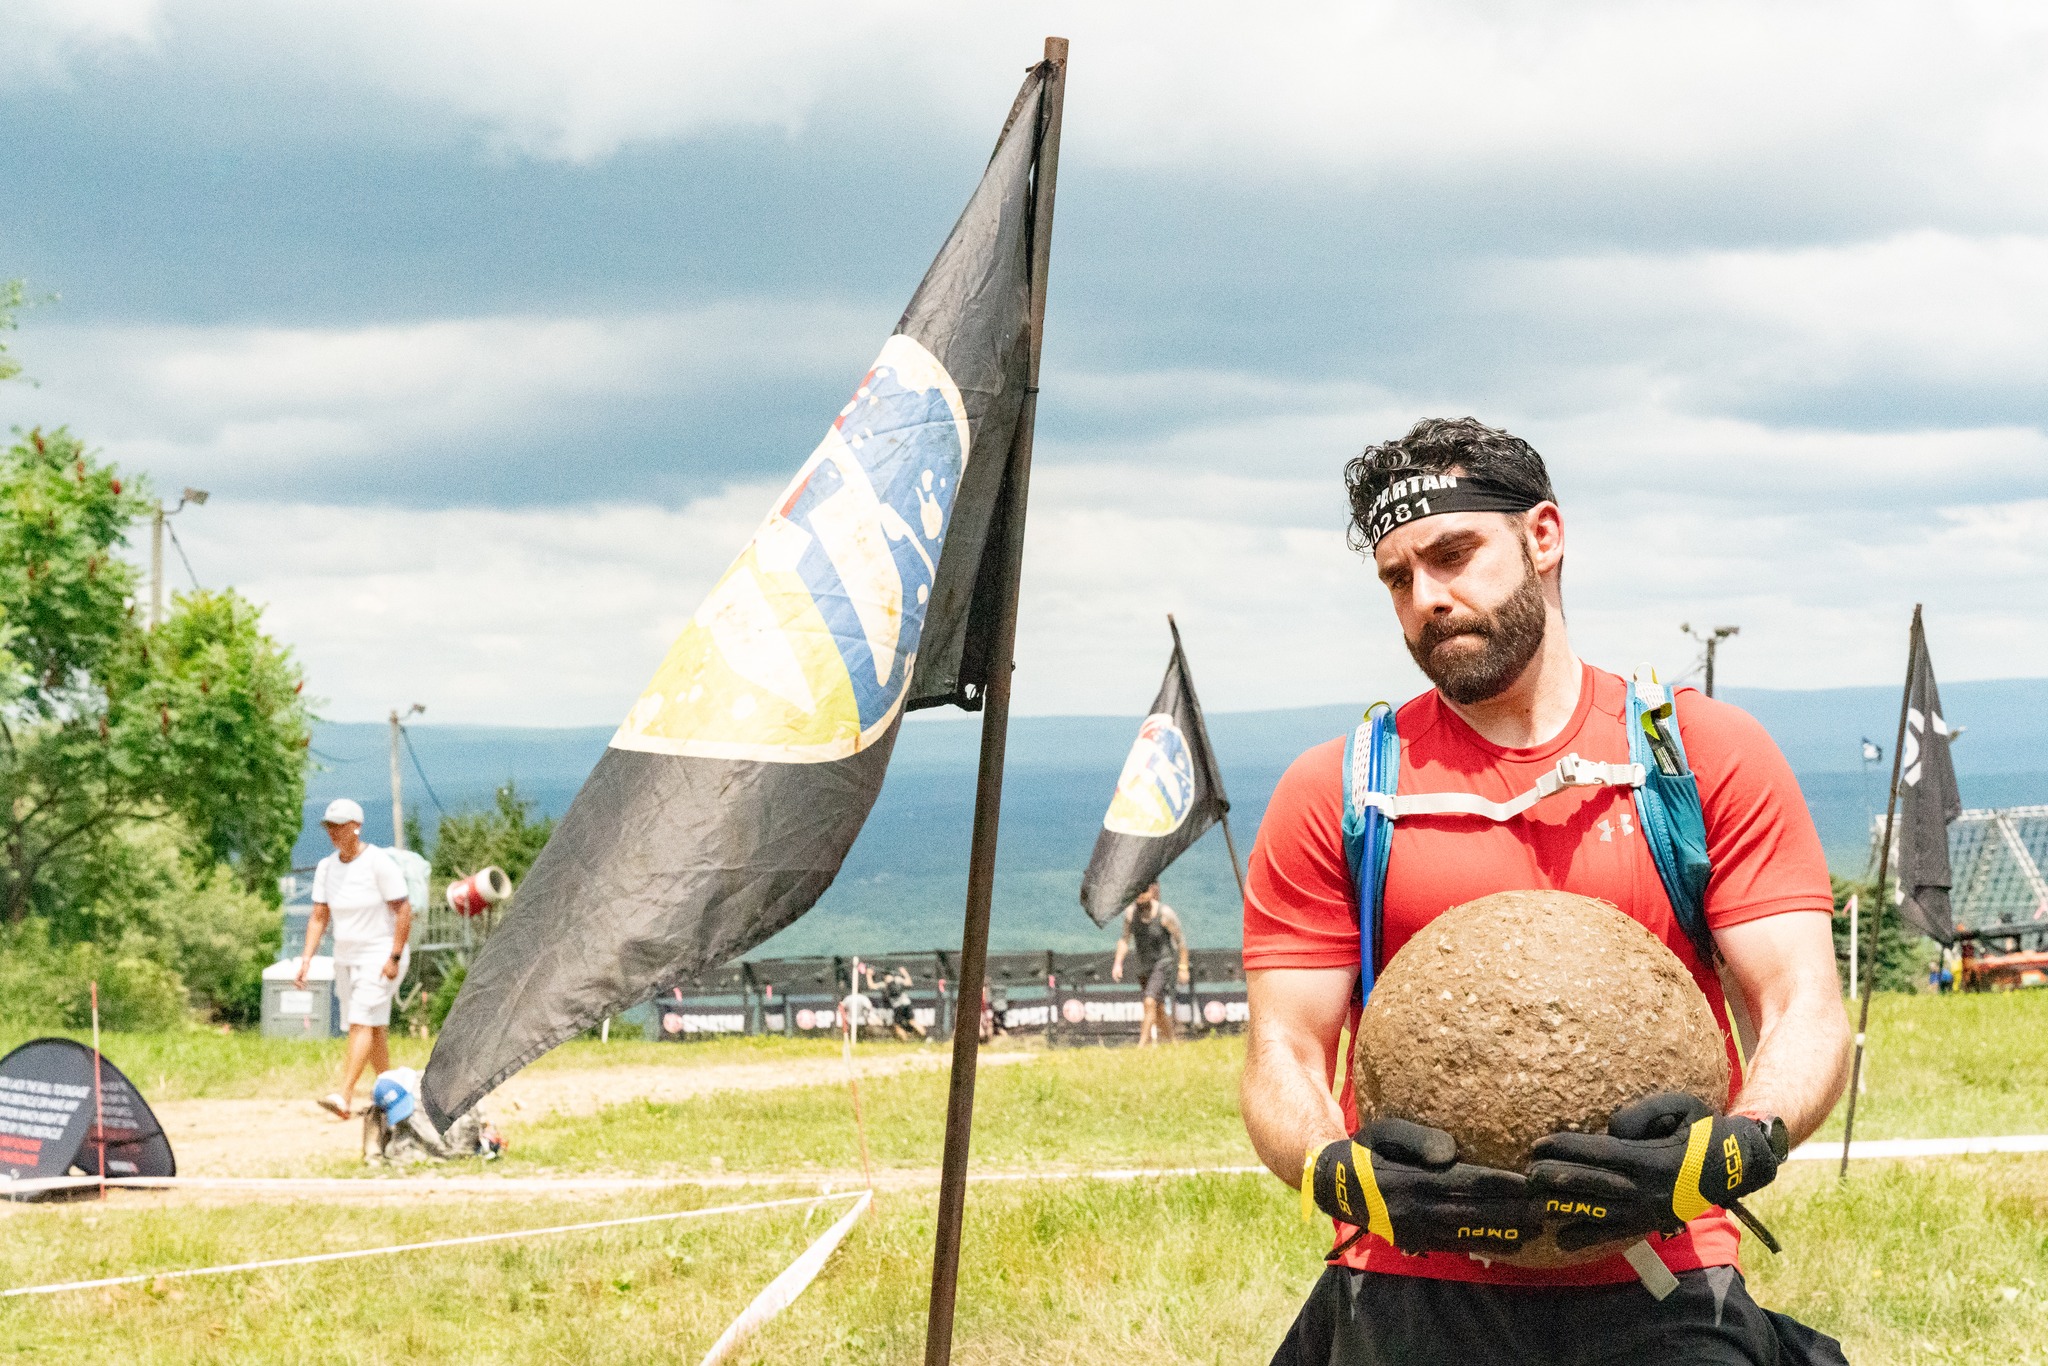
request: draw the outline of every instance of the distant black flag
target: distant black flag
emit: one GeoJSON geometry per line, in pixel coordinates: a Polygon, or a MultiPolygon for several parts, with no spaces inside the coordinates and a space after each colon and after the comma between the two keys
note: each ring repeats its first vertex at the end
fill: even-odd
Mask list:
{"type": "Polygon", "coordinates": [[[1098,926],[1106,925],[1119,914],[1182,853],[1219,821],[1226,821],[1229,805],[1179,635],[1169,616],[1174,644],[1165,677],[1122,768],[1081,886],[1080,903],[1098,926]]]}
{"type": "Polygon", "coordinates": [[[1024,401],[1029,348],[1034,182],[1047,68],[1028,75],[982,180],[879,356],[817,448],[681,633],[517,892],[510,910],[476,956],[421,1081],[424,1104],[437,1127],[464,1112],[516,1069],[604,1018],[751,949],[807,912],[831,883],[877,797],[903,711],[944,704],[980,708],[1002,571],[1009,457],[1024,401]]]}
{"type": "Polygon", "coordinates": [[[1947,946],[1955,939],[1949,896],[1951,885],[1948,827],[1961,813],[1962,805],[1950,752],[1951,730],[1944,717],[1924,633],[1915,632],[1916,649],[1907,699],[1906,725],[1900,757],[1898,857],[1897,878],[1901,915],[1921,932],[1947,946]]]}

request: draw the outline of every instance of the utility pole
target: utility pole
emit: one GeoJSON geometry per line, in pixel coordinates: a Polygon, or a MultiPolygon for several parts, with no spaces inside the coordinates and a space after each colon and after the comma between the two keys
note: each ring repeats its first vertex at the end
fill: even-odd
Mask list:
{"type": "Polygon", "coordinates": [[[403,850],[407,847],[404,826],[400,749],[403,741],[403,721],[414,715],[426,711],[422,704],[414,703],[403,715],[395,708],[388,714],[391,729],[389,765],[393,828],[393,849],[403,850]]]}
{"type": "Polygon", "coordinates": [[[1682,623],[1680,630],[1705,646],[1704,690],[1707,697],[1712,698],[1714,693],[1716,654],[1719,643],[1725,639],[1739,634],[1739,626],[1728,625],[1713,627],[1709,635],[1701,635],[1693,631],[1688,623],[1682,623]]]}
{"type": "Polygon", "coordinates": [[[162,502],[158,499],[153,506],[151,541],[151,607],[148,624],[153,628],[159,625],[163,618],[163,545],[166,513],[162,502]]]}
{"type": "Polygon", "coordinates": [[[166,519],[180,511],[189,503],[196,506],[203,506],[210,496],[207,490],[188,487],[183,490],[178,505],[167,510],[160,499],[153,505],[151,536],[151,607],[149,621],[151,628],[161,624],[164,618],[164,566],[163,553],[166,519]]]}

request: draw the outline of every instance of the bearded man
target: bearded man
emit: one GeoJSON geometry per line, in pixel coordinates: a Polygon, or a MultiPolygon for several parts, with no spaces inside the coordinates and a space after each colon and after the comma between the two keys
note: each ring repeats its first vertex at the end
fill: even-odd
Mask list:
{"type": "MultiPolygon", "coordinates": [[[[1337,1252],[1276,1356],[1275,1365],[1558,1363],[1841,1363],[1837,1344],[1752,1302],[1736,1267],[1740,1231],[1722,1207],[1769,1182],[1790,1146],[1818,1129],[1844,1088],[1848,1035],[1830,930],[1832,891],[1819,839],[1787,763],[1762,727],[1737,709],[1685,689],[1675,699],[1677,725],[1699,789],[1712,870],[1703,906],[1714,952],[1754,1023],[1757,1037],[1724,1114],[1710,1115],[1688,1097],[1654,1097],[1615,1113],[1605,1134],[1556,1134],[1539,1142],[1529,1172],[1494,1171],[1458,1161],[1452,1135],[1391,1119],[1360,1131],[1349,1083],[1333,1098],[1340,1037],[1359,1015],[1360,924],[1341,825],[1343,739],[1309,750],[1285,774],[1267,810],[1249,866],[1244,936],[1251,1028],[1240,1099],[1249,1135],[1269,1169],[1337,1217],[1337,1252]],[[1624,1257],[1540,1270],[1495,1261],[1543,1226],[1547,1209],[1576,1212],[1558,1231],[1564,1247],[1643,1239],[1653,1257],[1646,1269],[1624,1257]],[[1362,1230],[1339,1218],[1360,1193],[1371,1216],[1362,1230]]],[[[1421,421],[1404,438],[1370,447],[1346,467],[1355,545],[1372,559],[1414,661],[1434,686],[1398,710],[1399,794],[1463,792],[1500,803],[1525,794],[1569,753],[1597,763],[1627,764],[1628,683],[1579,660],[1568,639],[1560,591],[1566,528],[1541,457],[1524,441],[1470,419],[1421,421]]],[[[1502,822],[1467,814],[1403,816],[1395,825],[1380,909],[1384,959],[1443,910],[1501,890],[1555,889],[1608,900],[1655,933],[1692,972],[1737,1058],[1722,979],[1680,926],[1624,786],[1569,786],[1502,822]]]]}

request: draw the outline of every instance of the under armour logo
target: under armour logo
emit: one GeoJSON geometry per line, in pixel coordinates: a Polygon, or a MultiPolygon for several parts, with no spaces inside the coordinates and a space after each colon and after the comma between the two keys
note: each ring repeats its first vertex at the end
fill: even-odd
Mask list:
{"type": "MultiPolygon", "coordinates": [[[[1602,842],[1612,842],[1615,835],[1614,823],[1609,819],[1603,818],[1596,825],[1600,831],[1602,842]]],[[[1635,833],[1633,823],[1632,813],[1624,810],[1621,814],[1620,834],[1627,839],[1635,833]]]]}

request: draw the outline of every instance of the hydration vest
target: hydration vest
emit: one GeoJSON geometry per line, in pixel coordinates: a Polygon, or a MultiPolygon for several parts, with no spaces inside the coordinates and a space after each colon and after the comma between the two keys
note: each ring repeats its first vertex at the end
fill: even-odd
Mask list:
{"type": "Polygon", "coordinates": [[[1627,690],[1629,762],[1620,764],[1593,762],[1569,752],[1523,795],[1498,803],[1467,792],[1397,795],[1400,743],[1393,707],[1376,702],[1347,741],[1343,764],[1342,835],[1361,935],[1360,1002],[1370,998],[1380,960],[1384,896],[1394,822],[1405,816],[1457,814],[1503,822],[1513,819],[1556,791],[1589,785],[1631,788],[1639,823],[1677,920],[1705,968],[1715,968],[1716,953],[1705,913],[1705,894],[1711,870],[1703,811],[1679,733],[1671,690],[1658,685],[1648,666],[1642,666],[1627,690]]]}

